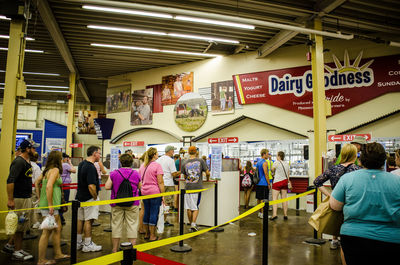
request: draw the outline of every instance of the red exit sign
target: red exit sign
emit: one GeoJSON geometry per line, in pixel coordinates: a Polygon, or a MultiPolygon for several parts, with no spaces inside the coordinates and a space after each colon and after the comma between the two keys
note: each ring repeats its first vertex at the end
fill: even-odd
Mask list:
{"type": "Polygon", "coordinates": [[[71,148],[82,148],[83,146],[83,144],[81,143],[72,143],[68,146],[71,148]]]}
{"type": "Polygon", "coordinates": [[[328,136],[328,141],[331,142],[349,142],[353,141],[356,136],[360,136],[365,138],[367,142],[368,141],[371,140],[371,134],[350,134],[346,135],[332,135],[328,136]]]}
{"type": "Polygon", "coordinates": [[[142,146],[146,145],[145,144],[144,141],[124,141],[123,144],[124,147],[142,146]]]}
{"type": "Polygon", "coordinates": [[[208,142],[209,144],[213,144],[230,143],[235,143],[239,142],[238,137],[221,137],[219,138],[208,138],[208,142]]]}

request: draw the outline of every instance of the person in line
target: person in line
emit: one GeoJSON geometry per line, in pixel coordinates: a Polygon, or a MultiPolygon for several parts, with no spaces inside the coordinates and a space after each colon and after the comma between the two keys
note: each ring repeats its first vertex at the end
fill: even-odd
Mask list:
{"type": "Polygon", "coordinates": [[[62,153],[59,151],[51,151],[48,157],[45,168],[42,174],[35,182],[36,193],[40,194],[39,201],[39,207],[50,207],[47,209],[41,209],[41,214],[44,218],[50,215],[54,216],[58,227],[52,230],[44,229],[42,230],[42,234],[39,241],[38,252],[38,264],[55,264],[57,259],[58,260],[70,259],[70,256],[62,253],[61,246],[61,232],[62,228],[59,207],[52,207],[55,205],[60,205],[62,201],[62,182],[61,173],[63,169],[62,164],[62,153]],[[46,253],[48,246],[49,236],[52,235],[52,239],[54,252],[54,260],[46,260],[46,253]]]}
{"type": "Polygon", "coordinates": [[[251,192],[254,186],[253,178],[255,169],[252,166],[252,165],[251,161],[247,161],[246,164],[245,168],[243,170],[243,174],[245,178],[248,173],[251,181],[251,186],[247,187],[243,187],[244,191],[245,204],[244,209],[248,209],[249,208],[249,204],[251,192]]]}
{"type": "MultiPolygon", "coordinates": [[[[189,159],[185,160],[182,164],[181,169],[185,179],[185,190],[192,190],[203,189],[203,184],[202,186],[203,178],[203,172],[205,173],[208,181],[210,174],[206,164],[204,160],[198,157],[198,149],[194,146],[190,146],[188,150],[189,155],[189,159]]],[[[187,211],[188,219],[191,225],[191,231],[195,232],[199,230],[196,223],[199,212],[199,206],[201,198],[201,193],[191,193],[189,194],[185,194],[185,199],[184,204],[187,211]]]]}
{"type": "MultiPolygon", "coordinates": [[[[324,172],[314,180],[315,187],[319,189],[324,195],[330,197],[332,192],[322,185],[327,181],[330,180],[332,190],[333,190],[341,177],[346,173],[347,173],[361,169],[363,169],[359,166],[355,165],[355,161],[357,160],[357,149],[355,145],[351,144],[344,144],[341,150],[340,157],[341,155],[341,164],[333,166],[324,172]]],[[[333,239],[331,242],[330,249],[337,249],[340,245],[337,237],[333,235],[333,239]]]]}
{"type": "MultiPolygon", "coordinates": [[[[156,148],[151,147],[145,152],[144,164],[140,167],[139,172],[141,177],[142,183],[141,194],[142,196],[155,194],[164,193],[165,191],[162,166],[156,161],[158,158],[158,153],[156,148]]],[[[143,226],[145,231],[145,239],[149,239],[151,241],[155,241],[159,239],[156,235],[156,227],[158,220],[159,211],[162,201],[162,197],[156,197],[158,198],[147,199],[143,200],[144,208],[143,226]]]]}
{"type": "MultiPolygon", "coordinates": [[[[63,160],[62,161],[62,172],[61,176],[63,185],[64,184],[69,184],[72,182],[71,173],[76,173],[76,168],[72,165],[70,157],[66,153],[62,153],[63,160]]],[[[65,190],[63,190],[64,194],[64,200],[66,203],[69,202],[70,192],[69,188],[65,190]]],[[[62,225],[65,225],[65,219],[61,210],[60,213],[61,221],[62,225]]]]}
{"type": "MultiPolygon", "coordinates": [[[[41,176],[42,172],[42,171],[36,162],[38,161],[39,155],[36,151],[30,158],[30,162],[32,167],[32,184],[34,185],[37,179],[41,176]]],[[[33,214],[31,215],[33,216],[32,223],[33,223],[32,228],[37,230],[40,226],[40,222],[41,218],[39,210],[34,210],[33,214]]],[[[36,191],[35,187],[32,187],[32,202],[34,206],[34,207],[38,207],[39,199],[39,195],[36,191]]]]}
{"type": "MultiPolygon", "coordinates": [[[[33,207],[31,198],[32,194],[32,167],[30,163],[30,156],[32,156],[36,149],[36,148],[40,146],[30,139],[25,139],[20,145],[21,154],[13,160],[10,166],[9,175],[7,179],[7,192],[8,198],[7,205],[8,209],[24,209],[33,207]]],[[[12,260],[24,261],[33,259],[33,255],[22,249],[23,234],[30,229],[31,223],[31,211],[26,212],[16,211],[19,220],[16,232],[12,238],[4,247],[8,252],[12,252],[12,260]],[[11,245],[12,240],[14,241],[14,245],[11,245]]]]}
{"type": "MultiPolygon", "coordinates": [[[[356,165],[361,166],[361,163],[359,159],[361,153],[363,149],[367,143],[366,139],[364,137],[360,136],[355,136],[353,140],[352,139],[351,144],[355,145],[355,146],[357,149],[357,158],[355,162],[356,165]]],[[[335,165],[337,165],[341,164],[341,156],[340,153],[335,163],[335,165]]]]}
{"type": "Polygon", "coordinates": [[[110,169],[110,164],[111,160],[110,162],[111,156],[112,155],[108,154],[106,155],[106,159],[103,163],[103,164],[106,169],[110,169]]]}
{"type": "MultiPolygon", "coordinates": [[[[157,161],[162,167],[163,173],[163,178],[164,182],[165,192],[171,192],[175,191],[175,189],[174,178],[179,176],[180,172],[176,170],[175,164],[173,158],[175,147],[170,145],[168,145],[165,149],[165,155],[157,159],[157,161]]],[[[174,207],[174,195],[169,195],[171,196],[165,196],[165,204],[171,208],[172,211],[174,207]]],[[[173,224],[169,223],[166,219],[166,214],[164,218],[165,222],[164,225],[167,226],[173,226],[173,224]]]]}
{"type": "Polygon", "coordinates": [[[395,157],[388,155],[387,157],[386,164],[387,168],[386,166],[386,171],[389,172],[393,171],[399,168],[396,165],[395,157]]]}
{"type": "MultiPolygon", "coordinates": [[[[397,149],[395,152],[395,162],[398,167],[400,167],[400,149],[397,149]]],[[[397,175],[400,175],[400,168],[392,171],[390,172],[397,175]]]]}
{"type": "MultiPolygon", "coordinates": [[[[144,207],[143,200],[140,200],[140,204],[139,219],[139,234],[146,234],[144,227],[143,221],[144,213],[144,207]]],[[[140,156],[139,161],[140,166],[144,164],[144,160],[146,155],[146,152],[140,156]]],[[[141,188],[139,191],[139,196],[142,196],[141,192],[141,188]]],[[[140,171],[139,174],[140,176],[140,171]]],[[[143,181],[142,184],[143,186],[143,181]]],[[[140,170],[140,167],[139,168],[140,170]]]]}
{"type": "MultiPolygon", "coordinates": [[[[264,199],[268,199],[269,195],[269,191],[271,188],[271,183],[269,177],[269,173],[271,169],[268,162],[267,161],[269,154],[269,150],[267,149],[263,149],[260,151],[261,159],[260,158],[256,165],[256,170],[258,171],[259,179],[260,177],[259,183],[256,184],[256,194],[257,204],[258,204],[262,203],[264,199]]],[[[258,217],[262,219],[263,217],[263,208],[261,208],[258,214],[258,217]]]]}
{"type": "MultiPolygon", "coordinates": [[[[112,220],[112,242],[113,246],[112,251],[114,253],[118,251],[120,240],[122,236],[122,232],[126,230],[126,236],[133,246],[136,244],[137,235],[139,219],[139,201],[134,201],[126,204],[124,207],[117,204],[111,204],[112,220]]],[[[105,185],[106,190],[111,190],[111,199],[116,199],[120,187],[124,180],[128,180],[132,188],[132,193],[133,197],[138,197],[141,186],[141,182],[139,173],[131,168],[133,161],[133,157],[129,154],[124,154],[120,157],[122,168],[112,171],[105,185]]]]}
{"type": "MultiPolygon", "coordinates": [[[[271,171],[274,172],[274,181],[272,185],[272,200],[278,200],[279,195],[281,195],[281,198],[284,199],[287,197],[287,193],[288,189],[291,185],[289,173],[289,166],[288,162],[284,161],[285,154],[282,150],[277,153],[277,159],[274,163],[271,171]]],[[[270,220],[275,220],[279,217],[277,215],[278,205],[274,203],[273,208],[273,212],[270,220]]],[[[287,213],[288,209],[288,202],[283,202],[282,205],[283,206],[284,220],[288,219],[287,213]]]]}
{"type": "Polygon", "coordinates": [[[399,194],[400,186],[400,177],[384,171],[383,168],[386,158],[386,154],[382,145],[378,143],[369,143],[364,148],[360,158],[361,162],[365,169],[361,169],[344,175],[340,178],[333,191],[329,202],[332,209],[338,211],[343,211],[344,217],[344,222],[341,227],[340,232],[342,251],[342,263],[350,265],[357,264],[389,264],[398,259],[398,254],[400,250],[400,198],[399,194]]]}
{"type": "MultiPolygon", "coordinates": [[[[99,161],[101,157],[101,151],[99,147],[95,146],[90,146],[87,150],[87,158],[78,165],[78,185],[76,199],[81,202],[90,202],[98,200],[98,193],[100,189],[98,174],[94,163],[99,161]]],[[[83,252],[90,252],[101,251],[102,246],[95,244],[92,240],[92,225],[93,221],[98,219],[99,211],[99,206],[91,206],[87,207],[80,207],[78,210],[78,220],[77,243],[77,249],[82,249],[83,252]]]]}
{"type": "MultiPolygon", "coordinates": [[[[176,171],[178,171],[180,172],[180,156],[179,154],[175,154],[174,156],[174,160],[176,171]]],[[[179,194],[175,194],[174,197],[174,207],[173,212],[178,212],[179,194]]],[[[178,178],[180,178],[180,174],[178,176],[174,178],[174,183],[175,191],[179,191],[179,182],[178,178]]]]}

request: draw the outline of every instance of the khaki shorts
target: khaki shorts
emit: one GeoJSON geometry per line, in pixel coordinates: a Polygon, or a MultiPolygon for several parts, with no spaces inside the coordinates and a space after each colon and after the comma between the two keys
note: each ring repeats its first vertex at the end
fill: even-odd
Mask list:
{"type": "Polygon", "coordinates": [[[138,225],[139,221],[139,206],[124,207],[116,206],[111,208],[112,218],[112,238],[122,238],[122,233],[124,229],[126,232],[126,238],[133,239],[137,238],[138,225]]]}
{"type": "MultiPolygon", "coordinates": [[[[97,204],[96,206],[82,207],[81,206],[78,210],[78,220],[84,221],[93,220],[91,219],[97,220],[99,215],[99,207],[97,204]]],[[[93,199],[91,199],[85,202],[91,202],[95,200],[93,199]]],[[[97,200],[99,200],[98,198],[97,200]]]]}
{"type": "MultiPolygon", "coordinates": [[[[25,212],[20,211],[16,212],[15,212],[19,219],[23,214],[25,217],[25,221],[22,223],[18,223],[17,229],[16,232],[25,232],[29,230],[31,225],[33,210],[29,210],[25,212]]],[[[30,198],[14,198],[15,208],[16,209],[22,209],[33,208],[32,199],[30,198]]]]}
{"type": "MultiPolygon", "coordinates": [[[[164,197],[165,201],[165,204],[170,206],[173,205],[174,201],[174,195],[169,195],[171,196],[166,196],[164,197]]],[[[165,192],[171,192],[175,191],[175,186],[165,186],[165,192]]]]}

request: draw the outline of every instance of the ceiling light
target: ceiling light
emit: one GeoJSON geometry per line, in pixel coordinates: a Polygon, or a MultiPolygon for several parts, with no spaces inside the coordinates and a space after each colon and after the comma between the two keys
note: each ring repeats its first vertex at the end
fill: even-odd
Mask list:
{"type": "Polygon", "coordinates": [[[124,49],[131,50],[137,50],[153,52],[170,53],[174,54],[191,55],[205,57],[219,57],[222,55],[211,54],[199,53],[182,51],[164,50],[151,48],[137,47],[133,46],[115,45],[107,44],[91,43],[91,46],[103,47],[110,48],[124,49]]]}
{"type": "Polygon", "coordinates": [[[87,25],[88,28],[105,30],[116,31],[134,33],[144,34],[155,35],[164,36],[168,34],[164,32],[151,31],[135,29],[124,28],[116,27],[101,26],[95,25],[87,25]]]}
{"type": "Polygon", "coordinates": [[[391,41],[390,40],[389,45],[395,47],[400,47],[400,42],[396,42],[391,41]]]}
{"type": "MultiPolygon", "coordinates": [[[[37,50],[25,49],[25,52],[38,53],[44,53],[44,51],[42,50],[37,50]]],[[[2,50],[7,51],[8,49],[9,48],[1,47],[0,46],[0,50],[2,50]]]]}
{"type": "Polygon", "coordinates": [[[192,17],[184,16],[182,16],[178,15],[180,16],[175,16],[174,19],[184,21],[194,22],[206,24],[210,24],[214,25],[232,27],[246,29],[255,29],[255,26],[246,24],[230,22],[218,20],[209,19],[192,17]]]}
{"type": "Polygon", "coordinates": [[[10,20],[12,19],[5,17],[7,16],[1,15],[0,14],[0,19],[3,20],[10,20]]]}
{"type": "MultiPolygon", "coordinates": [[[[23,74],[39,75],[50,76],[60,76],[60,74],[56,73],[48,73],[32,72],[23,72],[23,74]]],[[[5,72],[5,70],[0,70],[0,72],[5,72]]]]}
{"type": "Polygon", "coordinates": [[[152,12],[135,10],[127,9],[114,8],[97,6],[89,5],[83,5],[82,8],[85,9],[100,11],[115,13],[126,14],[132,15],[145,16],[161,18],[171,19],[174,17],[173,16],[169,14],[152,12]]]}
{"type": "Polygon", "coordinates": [[[42,92],[57,93],[67,93],[68,95],[69,91],[59,90],[49,90],[33,89],[27,89],[28,92],[42,92]]]}
{"type": "Polygon", "coordinates": [[[49,88],[56,88],[63,89],[61,88],[68,89],[69,89],[69,86],[62,86],[46,85],[28,85],[28,84],[25,86],[30,87],[34,87],[49,88]]]}
{"type": "MultiPolygon", "coordinates": [[[[0,35],[0,38],[7,39],[9,39],[9,36],[7,35],[0,35]]],[[[26,40],[30,41],[34,41],[35,39],[29,37],[25,37],[26,40]]]]}
{"type": "Polygon", "coordinates": [[[234,44],[239,44],[240,42],[235,40],[231,40],[227,39],[210,37],[204,36],[190,35],[174,33],[169,33],[166,35],[173,37],[183,38],[190,39],[203,40],[211,42],[229,43],[234,44]]]}

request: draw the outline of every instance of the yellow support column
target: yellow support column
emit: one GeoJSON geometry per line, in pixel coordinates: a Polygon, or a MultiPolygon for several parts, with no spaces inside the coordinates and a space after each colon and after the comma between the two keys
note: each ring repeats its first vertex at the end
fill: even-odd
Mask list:
{"type": "MultiPolygon", "coordinates": [[[[8,197],[7,198],[6,185],[6,181],[9,174],[9,168],[14,156],[16,137],[18,110],[18,98],[17,87],[19,80],[23,80],[22,74],[23,70],[23,64],[25,45],[25,41],[23,35],[23,28],[24,22],[19,20],[11,20],[10,24],[10,28],[8,48],[6,69],[2,119],[0,143],[0,149],[3,155],[1,156],[0,163],[0,172],[1,186],[4,189],[0,193],[0,210],[6,210],[8,197]]],[[[0,215],[0,238],[5,238],[4,229],[4,215],[0,215]]]]}
{"type": "Polygon", "coordinates": [[[69,80],[70,86],[70,96],[68,103],[68,115],[67,128],[66,149],[66,153],[70,156],[72,156],[72,148],[69,146],[72,142],[72,138],[75,124],[74,123],[74,111],[76,95],[76,73],[71,73],[70,76],[69,80]]]}
{"type": "MultiPolygon", "coordinates": [[[[324,69],[323,46],[323,37],[315,34],[312,38],[314,42],[311,50],[312,54],[312,72],[313,94],[313,109],[314,131],[314,163],[315,173],[313,177],[314,178],[322,173],[322,154],[326,152],[326,101],[325,97],[324,76],[324,69]]],[[[315,29],[322,30],[322,24],[320,19],[315,19],[314,22],[315,29]]]]}

